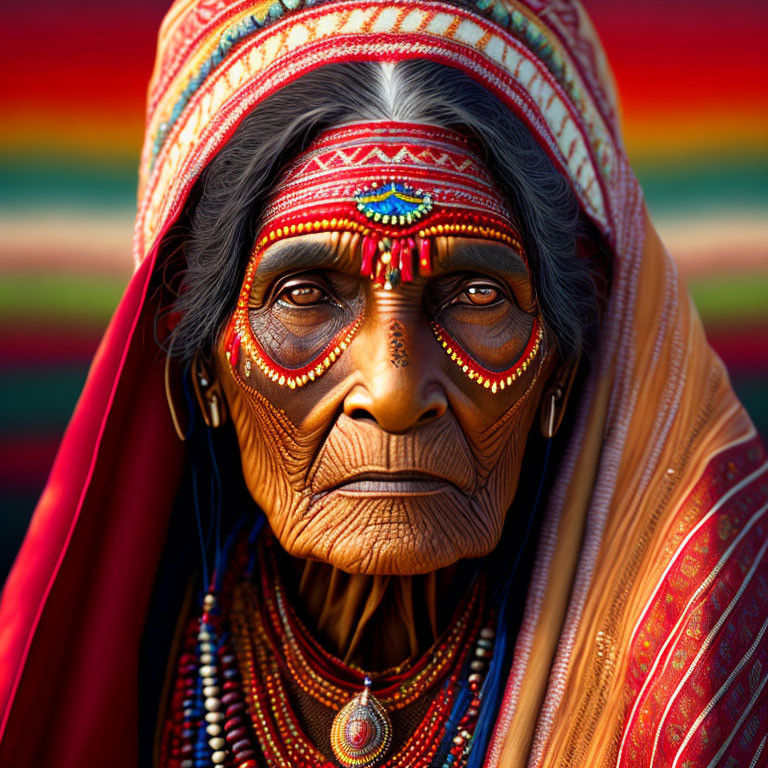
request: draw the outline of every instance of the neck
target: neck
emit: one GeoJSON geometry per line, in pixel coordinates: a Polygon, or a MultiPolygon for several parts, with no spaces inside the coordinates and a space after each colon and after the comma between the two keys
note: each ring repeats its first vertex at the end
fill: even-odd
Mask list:
{"type": "Polygon", "coordinates": [[[369,671],[383,670],[420,657],[435,641],[446,627],[461,596],[457,592],[462,580],[456,574],[464,568],[456,565],[423,575],[399,576],[348,574],[330,565],[288,557],[287,568],[281,568],[294,582],[289,586],[294,593],[296,606],[308,627],[329,650],[344,661],[369,671]]]}

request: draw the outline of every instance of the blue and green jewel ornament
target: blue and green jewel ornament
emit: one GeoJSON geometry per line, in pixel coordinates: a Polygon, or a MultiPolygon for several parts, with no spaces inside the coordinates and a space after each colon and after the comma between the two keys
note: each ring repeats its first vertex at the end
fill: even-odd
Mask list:
{"type": "Polygon", "coordinates": [[[354,198],[358,209],[367,219],[377,223],[403,226],[413,224],[429,213],[434,205],[431,196],[421,190],[414,190],[399,182],[392,181],[380,184],[374,182],[368,188],[356,190],[354,198]]]}

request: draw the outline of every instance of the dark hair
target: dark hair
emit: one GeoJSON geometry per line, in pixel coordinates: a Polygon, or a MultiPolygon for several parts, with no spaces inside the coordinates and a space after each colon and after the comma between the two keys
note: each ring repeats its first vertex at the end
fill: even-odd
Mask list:
{"type": "Polygon", "coordinates": [[[184,365],[198,352],[209,358],[236,301],[249,254],[258,229],[260,211],[281,168],[309,145],[315,134],[329,127],[358,120],[395,119],[426,123],[468,131],[476,137],[485,155],[484,160],[521,221],[544,325],[555,338],[561,356],[568,359],[583,353],[598,323],[599,308],[595,277],[597,238],[585,222],[569,182],[558,171],[524,125],[496,97],[461,71],[426,60],[413,60],[392,64],[358,62],[327,65],[307,74],[272,95],[251,112],[204,171],[194,189],[182,220],[164,244],[180,256],[171,311],[180,319],[166,344],[184,365]],[[591,242],[594,258],[585,257],[580,243],[591,242]]]}

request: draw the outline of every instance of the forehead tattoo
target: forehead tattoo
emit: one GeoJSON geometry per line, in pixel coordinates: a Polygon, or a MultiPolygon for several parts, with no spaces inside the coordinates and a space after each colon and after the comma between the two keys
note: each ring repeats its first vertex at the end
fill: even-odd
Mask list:
{"type": "Polygon", "coordinates": [[[408,346],[404,328],[399,321],[393,320],[389,326],[390,363],[395,367],[400,368],[406,367],[409,363],[408,346]]]}

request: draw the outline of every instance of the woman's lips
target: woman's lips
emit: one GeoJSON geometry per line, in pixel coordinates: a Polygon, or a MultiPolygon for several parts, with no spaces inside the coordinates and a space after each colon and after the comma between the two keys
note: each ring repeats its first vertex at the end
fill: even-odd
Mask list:
{"type": "Polygon", "coordinates": [[[351,476],[335,486],[326,490],[323,495],[334,492],[372,494],[413,495],[421,495],[452,490],[457,490],[455,485],[448,479],[431,474],[408,471],[410,472],[379,472],[375,473],[367,472],[351,476]]]}

